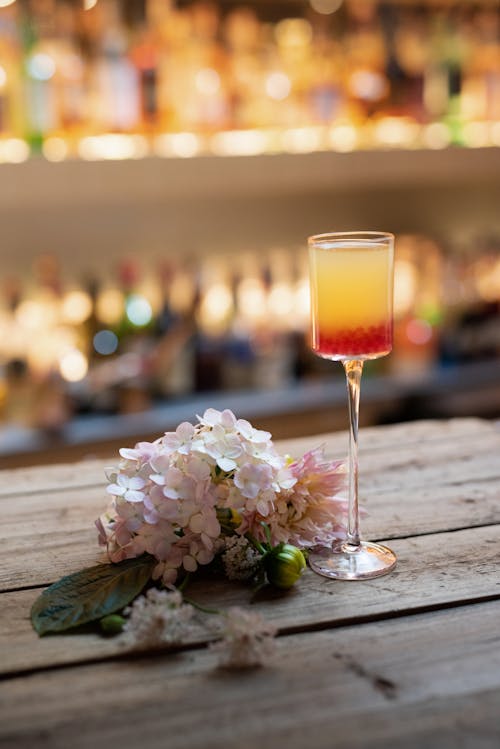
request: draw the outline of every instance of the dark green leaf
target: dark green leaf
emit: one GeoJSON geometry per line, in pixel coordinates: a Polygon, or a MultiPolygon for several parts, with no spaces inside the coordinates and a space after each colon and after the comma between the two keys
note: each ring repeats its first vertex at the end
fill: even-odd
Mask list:
{"type": "Polygon", "coordinates": [[[45,590],[34,603],[31,612],[31,619],[34,628],[40,636],[50,632],[60,632],[101,618],[123,608],[141,592],[150,578],[156,560],[147,554],[137,558],[128,560],[115,564],[101,564],[64,577],[45,590]]]}

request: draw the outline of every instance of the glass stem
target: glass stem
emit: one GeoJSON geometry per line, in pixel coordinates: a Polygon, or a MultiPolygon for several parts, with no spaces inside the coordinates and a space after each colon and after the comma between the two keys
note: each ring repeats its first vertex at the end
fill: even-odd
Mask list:
{"type": "Polygon", "coordinates": [[[348,511],[347,544],[352,547],[359,547],[361,542],[359,532],[358,482],[358,442],[359,408],[360,389],[363,364],[363,360],[345,360],[343,364],[346,376],[348,396],[350,430],[349,439],[349,492],[348,511]]]}

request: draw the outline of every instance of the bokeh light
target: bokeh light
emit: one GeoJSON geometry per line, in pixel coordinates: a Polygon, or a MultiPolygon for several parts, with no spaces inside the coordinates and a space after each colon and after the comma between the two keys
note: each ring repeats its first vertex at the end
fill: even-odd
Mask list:
{"type": "Polygon", "coordinates": [[[424,320],[418,319],[412,319],[407,324],[405,329],[408,340],[415,345],[424,345],[430,342],[432,338],[432,326],[424,320]]]}
{"type": "Polygon", "coordinates": [[[276,71],[271,73],[267,76],[265,84],[266,94],[271,98],[277,101],[285,100],[289,96],[292,86],[289,78],[284,72],[276,71]]]}
{"type": "Polygon", "coordinates": [[[106,325],[114,325],[120,321],[124,312],[124,297],[123,292],[118,289],[113,288],[109,288],[103,290],[99,295],[96,302],[96,313],[99,320],[106,325]]]}
{"type": "Polygon", "coordinates": [[[105,356],[110,355],[116,352],[118,348],[119,342],[118,338],[113,331],[105,329],[96,333],[93,339],[93,345],[96,352],[105,356]]]}
{"type": "Polygon", "coordinates": [[[136,327],[143,327],[148,325],[152,319],[153,313],[151,305],[145,297],[138,295],[132,295],[127,299],[125,307],[128,320],[136,327]]]}
{"type": "Polygon", "coordinates": [[[59,361],[59,371],[64,379],[69,382],[77,382],[83,379],[86,375],[88,371],[88,361],[84,354],[77,349],[73,349],[68,351],[62,355],[59,361]]]}
{"type": "Polygon", "coordinates": [[[89,318],[92,312],[92,301],[89,295],[83,291],[79,290],[72,290],[67,293],[62,300],[61,311],[61,315],[64,322],[76,325],[83,323],[89,318]]]}
{"type": "Polygon", "coordinates": [[[54,59],[49,55],[43,52],[39,52],[32,55],[27,61],[26,66],[28,75],[33,79],[39,81],[48,81],[55,75],[56,69],[56,65],[54,59]]]}

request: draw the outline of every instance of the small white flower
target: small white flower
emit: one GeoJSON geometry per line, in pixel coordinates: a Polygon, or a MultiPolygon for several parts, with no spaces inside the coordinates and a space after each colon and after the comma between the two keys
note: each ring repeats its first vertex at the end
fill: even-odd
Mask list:
{"type": "Polygon", "coordinates": [[[182,559],[182,565],[186,571],[191,572],[196,571],[198,564],[205,565],[211,562],[214,556],[214,550],[208,548],[202,543],[195,540],[192,540],[189,545],[189,549],[182,559]]]}
{"type": "Polygon", "coordinates": [[[281,468],[278,472],[272,487],[277,491],[291,489],[297,482],[297,478],[293,474],[291,469],[287,466],[281,468]]]}
{"type": "Polygon", "coordinates": [[[124,474],[118,474],[116,482],[107,487],[107,492],[112,495],[118,497],[123,497],[130,502],[142,502],[144,498],[144,494],[141,490],[145,487],[146,483],[143,479],[137,476],[133,477],[130,477],[124,474]]]}
{"type": "Polygon", "coordinates": [[[237,421],[235,416],[231,410],[226,409],[222,412],[212,408],[209,408],[204,412],[203,417],[197,416],[198,419],[202,425],[210,427],[221,426],[227,431],[234,431],[237,421]]]}
{"type": "Polygon", "coordinates": [[[119,451],[120,456],[126,460],[133,461],[139,461],[141,458],[141,454],[138,450],[129,448],[120,448],[119,451]]]}
{"type": "Polygon", "coordinates": [[[207,461],[197,456],[190,456],[186,462],[184,467],[186,474],[198,482],[206,482],[210,480],[211,476],[211,468],[207,461]]]}
{"type": "Polygon", "coordinates": [[[261,556],[257,550],[242,536],[234,535],[225,538],[224,546],[225,550],[222,554],[222,559],[226,575],[229,580],[248,580],[256,574],[260,562],[261,556]]]}
{"type": "Polygon", "coordinates": [[[183,603],[181,594],[177,591],[173,592],[152,588],[144,595],[137,598],[125,612],[129,617],[124,627],[124,639],[130,644],[139,648],[155,647],[177,643],[189,636],[191,630],[190,623],[194,613],[194,609],[191,605],[183,603]]]}
{"type": "Polygon", "coordinates": [[[201,511],[192,515],[189,521],[189,529],[193,532],[199,534],[205,534],[209,537],[216,539],[220,532],[220,525],[215,512],[213,508],[206,507],[201,509],[201,511]]]}
{"type": "Polygon", "coordinates": [[[164,452],[162,452],[154,457],[150,462],[151,467],[156,473],[150,475],[149,478],[157,484],[162,485],[165,483],[164,475],[169,469],[173,465],[171,456],[164,452]]]}
{"type": "Polygon", "coordinates": [[[225,472],[230,472],[237,468],[238,462],[235,460],[243,454],[243,448],[240,440],[236,434],[226,432],[222,426],[216,425],[208,436],[205,441],[205,452],[214,459],[221,470],[225,472]]]}
{"type": "Polygon", "coordinates": [[[269,490],[265,490],[258,495],[255,502],[255,508],[260,515],[266,517],[273,511],[276,496],[275,492],[271,489],[267,489],[269,490]]]}
{"type": "Polygon", "coordinates": [[[253,462],[264,463],[270,466],[274,469],[279,470],[284,466],[285,461],[281,456],[277,454],[272,444],[248,442],[244,446],[245,452],[253,462]]]}
{"type": "Polygon", "coordinates": [[[272,470],[270,466],[266,465],[258,465],[246,463],[237,470],[234,477],[234,483],[244,497],[251,499],[255,499],[260,492],[270,487],[272,476],[272,470]]]}
{"type": "Polygon", "coordinates": [[[248,668],[265,665],[274,653],[276,628],[271,624],[263,619],[258,613],[245,610],[239,607],[233,607],[228,610],[222,639],[210,646],[211,650],[219,654],[220,658],[220,665],[227,668],[248,668]]]}
{"type": "Polygon", "coordinates": [[[153,525],[144,523],[134,537],[134,541],[142,553],[146,552],[154,556],[158,561],[163,562],[170,558],[173,554],[173,550],[178,539],[173,529],[171,524],[163,520],[159,520],[158,523],[153,525]]]}
{"type": "Polygon", "coordinates": [[[202,425],[210,427],[220,424],[220,420],[221,412],[212,408],[210,408],[206,410],[201,418],[198,414],[197,418],[202,425]]]}
{"type": "Polygon", "coordinates": [[[174,432],[166,432],[162,440],[162,444],[168,453],[175,452],[186,456],[191,450],[191,444],[193,437],[195,434],[195,428],[190,422],[182,422],[174,432]]]}
{"type": "Polygon", "coordinates": [[[115,501],[115,508],[118,516],[125,521],[125,526],[129,531],[134,532],[138,531],[142,525],[144,508],[142,503],[127,501],[126,496],[117,497],[115,501]]]}
{"type": "Polygon", "coordinates": [[[256,429],[247,421],[243,419],[237,419],[236,426],[237,430],[246,440],[260,444],[270,442],[272,434],[266,431],[256,429]]]}
{"type": "Polygon", "coordinates": [[[159,518],[162,518],[173,522],[177,520],[179,515],[179,505],[177,500],[165,497],[162,488],[154,485],[144,499],[144,518],[147,523],[157,523],[159,518]]]}
{"type": "Polygon", "coordinates": [[[159,562],[154,568],[152,576],[153,580],[157,580],[161,578],[162,582],[166,586],[172,585],[176,580],[179,568],[182,566],[182,561],[184,552],[179,546],[173,545],[170,550],[167,558],[159,562]]]}
{"type": "Polygon", "coordinates": [[[166,497],[170,499],[189,499],[194,497],[195,489],[195,484],[192,478],[188,477],[179,468],[169,468],[164,477],[165,483],[163,488],[163,492],[166,497]]]}

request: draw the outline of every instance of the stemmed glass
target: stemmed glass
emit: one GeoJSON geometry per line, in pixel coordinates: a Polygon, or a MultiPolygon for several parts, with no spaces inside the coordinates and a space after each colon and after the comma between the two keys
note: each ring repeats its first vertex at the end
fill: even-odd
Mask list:
{"type": "Polygon", "coordinates": [[[360,540],[358,497],[358,434],[360,386],[364,360],[378,359],[392,350],[392,314],[394,237],[391,233],[373,232],[322,233],[308,239],[310,271],[312,326],[312,348],[318,356],[343,363],[347,384],[350,428],[349,437],[349,491],[347,533],[345,540],[336,542],[331,548],[317,549],[309,555],[310,566],[316,573],[332,578],[353,580],[371,578],[388,573],[396,564],[396,555],[384,545],[360,540]]]}

